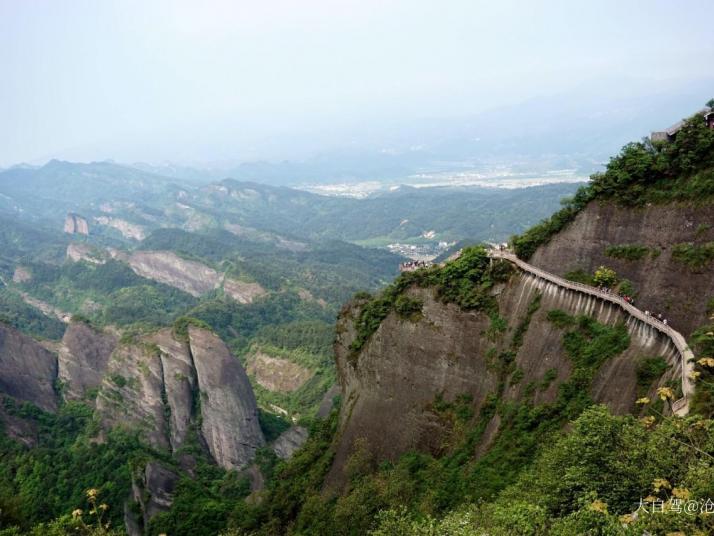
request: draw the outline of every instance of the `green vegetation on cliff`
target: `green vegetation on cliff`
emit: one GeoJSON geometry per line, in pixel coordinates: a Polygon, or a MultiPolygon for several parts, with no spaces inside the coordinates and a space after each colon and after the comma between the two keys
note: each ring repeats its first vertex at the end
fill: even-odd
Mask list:
{"type": "MultiPolygon", "coordinates": [[[[436,455],[410,451],[393,462],[379,462],[359,441],[345,469],[349,481],[342,493],[322,490],[322,480],[329,466],[334,446],[325,427],[308,441],[306,449],[294,460],[282,465],[262,504],[237,508],[229,524],[236,530],[263,536],[285,533],[319,535],[458,535],[619,534],[663,533],[682,527],[707,533],[712,527],[710,516],[669,513],[630,518],[642,499],[667,501],[679,497],[706,500],[714,491],[714,423],[695,417],[685,420],[655,414],[639,420],[631,416],[611,416],[604,406],[595,406],[589,395],[592,379],[604,362],[626,350],[630,342],[624,326],[604,326],[587,317],[573,317],[555,309],[547,314],[551,322],[563,331],[563,344],[573,364],[572,375],[560,384],[554,403],[513,402],[495,395],[474,415],[471,398],[465,396],[449,402],[437,397],[429,409],[437,415],[445,429],[443,453],[436,455]],[[499,431],[485,455],[475,455],[490,420],[499,419],[499,431]]],[[[664,372],[658,359],[643,362],[642,381],[652,381],[664,372]]],[[[548,370],[542,383],[557,381],[557,374],[548,370]]],[[[538,310],[538,298],[528,310],[538,310]]]]}
{"type": "Polygon", "coordinates": [[[654,143],[647,139],[625,145],[617,156],[611,159],[604,172],[592,175],[588,185],[579,189],[575,196],[564,201],[562,209],[520,235],[512,237],[512,243],[516,253],[522,259],[529,259],[538,247],[546,243],[569,223],[592,201],[614,202],[629,207],[640,207],[648,203],[667,203],[682,201],[699,203],[710,202],[714,197],[714,130],[708,128],[700,114],[687,119],[673,141],[654,143]]]}
{"type": "Polygon", "coordinates": [[[441,266],[435,266],[401,274],[394,282],[375,297],[367,295],[359,295],[355,298],[361,302],[359,317],[356,322],[357,335],[350,347],[353,352],[358,352],[366,343],[390,312],[395,311],[402,316],[410,316],[421,309],[412,298],[406,299],[403,293],[411,286],[434,288],[438,299],[445,303],[454,303],[463,309],[493,312],[497,307],[495,300],[489,292],[494,284],[507,280],[511,272],[510,264],[503,261],[491,262],[485,248],[478,246],[463,249],[460,257],[441,266]]]}
{"type": "Polygon", "coordinates": [[[621,244],[619,245],[613,245],[606,247],[605,252],[606,256],[619,259],[630,260],[640,260],[649,255],[654,256],[659,255],[660,250],[636,244],[621,244]]]}
{"type": "Polygon", "coordinates": [[[35,337],[49,339],[59,339],[63,336],[65,329],[65,325],[57,319],[44,315],[37,309],[27,304],[15,293],[6,289],[0,289],[0,321],[35,337]]]}

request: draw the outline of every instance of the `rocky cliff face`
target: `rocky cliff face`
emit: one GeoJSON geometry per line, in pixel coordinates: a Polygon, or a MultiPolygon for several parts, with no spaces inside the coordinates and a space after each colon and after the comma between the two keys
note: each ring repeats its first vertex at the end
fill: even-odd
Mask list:
{"type": "Polygon", "coordinates": [[[94,221],[98,224],[111,227],[117,230],[126,238],[140,241],[145,239],[146,235],[145,229],[141,225],[134,224],[122,219],[104,216],[95,217],[94,221]]]}
{"type": "Polygon", "coordinates": [[[132,344],[121,344],[113,352],[108,361],[97,400],[97,413],[105,429],[124,426],[141,431],[145,440],[157,448],[176,453],[189,439],[190,432],[200,424],[200,431],[196,429],[198,446],[203,446],[219,465],[227,469],[244,468],[253,459],[255,450],[264,444],[254,395],[246,374],[240,363],[230,352],[221,339],[207,330],[190,327],[187,342],[166,329],[146,337],[132,344]]]}
{"type": "Polygon", "coordinates": [[[77,214],[70,213],[65,217],[64,228],[64,232],[70,234],[76,234],[85,235],[85,236],[89,234],[89,229],[87,220],[83,217],[77,214]]]}
{"type": "MultiPolygon", "coordinates": [[[[132,468],[132,490],[124,506],[125,529],[132,535],[144,534],[152,517],[170,508],[175,488],[182,474],[192,476],[196,463],[195,454],[198,448],[225,470],[244,470],[253,482],[263,482],[259,469],[252,463],[257,449],[265,443],[259,423],[257,404],[245,370],[218,336],[205,329],[189,326],[186,333],[178,335],[168,328],[128,342],[122,341],[111,330],[99,331],[83,323],[70,323],[55,355],[30,337],[0,323],[0,424],[4,433],[29,447],[37,443],[40,430],[34,421],[25,419],[11,408],[18,402],[28,402],[48,412],[56,412],[63,396],[67,400],[94,401],[96,421],[101,425],[97,440],[104,441],[110,429],[122,428],[138,433],[144,442],[173,456],[175,462],[167,466],[149,458],[142,466],[132,468]]],[[[307,431],[299,426],[283,435],[275,451],[287,458],[306,439],[307,431]]]]}
{"type": "MultiPolygon", "coordinates": [[[[264,444],[255,398],[245,370],[219,337],[207,330],[190,326],[185,338],[165,329],[129,343],[121,343],[111,331],[99,331],[83,323],[72,323],[67,329],[56,355],[31,338],[0,323],[0,394],[22,402],[29,402],[49,412],[57,411],[61,392],[66,400],[93,400],[96,395],[95,410],[103,435],[110,429],[120,427],[138,431],[145,441],[156,448],[175,453],[193,439],[224,469],[240,469],[250,464],[257,448],[264,444]]],[[[0,418],[23,438],[22,424],[3,411],[0,418]]]]}
{"type": "Polygon", "coordinates": [[[652,205],[641,208],[623,207],[592,202],[566,229],[558,234],[546,245],[538,249],[529,262],[543,269],[562,275],[575,270],[591,273],[602,264],[615,269],[619,275],[632,281],[638,293],[637,302],[639,308],[664,313],[672,325],[686,336],[707,321],[707,302],[714,297],[711,272],[712,261],[694,270],[672,256],[677,244],[702,244],[714,241],[714,219],[711,206],[683,205],[652,205]],[[626,244],[649,247],[652,251],[637,260],[618,259],[605,254],[606,247],[626,244]]]}
{"type": "Polygon", "coordinates": [[[220,274],[211,268],[201,263],[185,259],[169,251],[137,251],[130,256],[129,263],[132,269],[139,275],[177,288],[197,297],[217,288],[220,283],[220,274]]]}
{"type": "Polygon", "coordinates": [[[14,271],[12,279],[13,283],[24,283],[32,280],[32,275],[30,271],[26,268],[21,266],[17,266],[14,271]]]}
{"type": "Polygon", "coordinates": [[[291,392],[298,389],[313,376],[313,372],[310,370],[286,359],[271,356],[259,351],[257,351],[248,358],[247,369],[248,374],[252,376],[259,385],[270,391],[277,392],[291,392]]]}
{"type": "Polygon", "coordinates": [[[99,387],[106,370],[109,358],[117,343],[117,337],[111,333],[98,331],[81,322],[70,323],[65,333],[58,354],[58,374],[63,387],[63,395],[67,400],[82,399],[91,394],[91,391],[99,387]]]}
{"type": "MultiPolygon", "coordinates": [[[[558,287],[544,285],[532,276],[517,271],[505,285],[494,288],[500,317],[506,322],[502,329],[494,330],[493,320],[483,313],[465,311],[452,304],[444,304],[434,298],[433,289],[409,288],[408,294],[423,301],[421,316],[416,321],[405,320],[391,312],[357,355],[349,348],[356,335],[354,324],[360,310],[359,302],[343,310],[337,325],[336,358],[343,399],[340,416],[340,437],[333,467],[327,484],[340,487],[345,481],[343,469],[356,444],[361,442],[377,460],[393,460],[401,454],[414,449],[439,454],[450,431],[434,407],[437,400],[452,402],[462,395],[468,395],[476,415],[488,398],[499,392],[499,383],[503,381],[500,397],[506,401],[528,401],[534,404],[553,402],[558,394],[558,386],[570,377],[574,366],[563,344],[564,330],[548,319],[548,311],[561,310],[571,315],[588,315],[611,327],[629,320],[620,308],[558,287]],[[514,370],[521,371],[504,379],[499,376],[495,356],[513,351],[514,370]],[[521,341],[516,345],[516,332],[521,341]]],[[[661,356],[669,363],[669,371],[656,382],[661,385],[678,375],[679,356],[669,340],[628,321],[629,347],[603,364],[596,373],[590,394],[594,401],[607,404],[616,414],[632,411],[637,394],[637,363],[640,356],[661,356]]],[[[496,413],[485,431],[476,452],[484,453],[499,431],[500,419],[496,413]]],[[[648,390],[653,394],[656,384],[648,390]]]]}
{"type": "Polygon", "coordinates": [[[70,261],[77,262],[84,260],[85,261],[94,264],[103,264],[106,262],[102,253],[85,244],[73,243],[67,246],[66,252],[66,256],[70,261]]]}
{"type": "Polygon", "coordinates": [[[265,443],[259,426],[257,406],[254,395],[247,376],[241,364],[229,351],[223,342],[214,333],[190,326],[189,331],[189,341],[197,376],[202,419],[201,424],[202,434],[214,459],[223,467],[233,469],[245,466],[254,456],[255,450],[265,443]]]}
{"type": "Polygon", "coordinates": [[[57,376],[57,362],[55,356],[44,348],[33,339],[12,328],[0,323],[0,394],[4,394],[24,402],[29,402],[46,411],[57,411],[58,398],[54,387],[54,383],[57,376]]]}
{"type": "Polygon", "coordinates": [[[225,293],[240,303],[249,303],[259,296],[265,294],[265,290],[257,283],[241,281],[226,277],[212,268],[200,262],[185,259],[169,251],[136,251],[128,258],[129,266],[139,275],[177,288],[197,297],[223,286],[225,293]]]}

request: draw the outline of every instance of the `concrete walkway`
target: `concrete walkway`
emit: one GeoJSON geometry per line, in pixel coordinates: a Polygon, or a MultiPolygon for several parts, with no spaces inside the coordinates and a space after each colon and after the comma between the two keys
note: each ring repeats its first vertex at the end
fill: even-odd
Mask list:
{"type": "Polygon", "coordinates": [[[683,397],[673,403],[673,413],[682,416],[688,413],[690,399],[694,391],[695,386],[691,374],[694,370],[694,355],[683,336],[677,331],[653,317],[649,316],[616,294],[608,293],[591,286],[567,280],[561,277],[533,266],[522,260],[512,253],[495,249],[491,249],[488,254],[493,258],[498,258],[506,260],[514,264],[523,271],[563,288],[590,295],[617,305],[623,309],[627,314],[652,327],[671,339],[681,357],[681,380],[683,397]]]}

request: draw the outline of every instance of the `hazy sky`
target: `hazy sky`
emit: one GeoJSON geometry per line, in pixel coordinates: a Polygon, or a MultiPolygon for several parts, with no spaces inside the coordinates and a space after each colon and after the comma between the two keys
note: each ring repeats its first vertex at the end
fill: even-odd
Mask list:
{"type": "Polygon", "coordinates": [[[358,0],[227,1],[133,0],[0,0],[0,166],[51,158],[194,161],[280,155],[280,147],[327,144],[333,134],[361,126],[426,117],[459,117],[539,95],[551,95],[601,78],[615,81],[625,92],[631,80],[688,82],[710,74],[714,65],[713,0],[482,1],[358,0]]]}

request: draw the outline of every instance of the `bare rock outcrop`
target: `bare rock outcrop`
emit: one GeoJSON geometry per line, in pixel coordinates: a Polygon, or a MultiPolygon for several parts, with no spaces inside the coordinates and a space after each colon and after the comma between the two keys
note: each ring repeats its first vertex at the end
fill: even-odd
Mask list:
{"type": "Polygon", "coordinates": [[[197,383],[196,374],[190,349],[186,342],[178,340],[172,333],[170,329],[164,329],[149,337],[150,342],[157,345],[160,350],[160,356],[163,373],[164,388],[169,417],[169,440],[171,448],[174,452],[183,446],[186,440],[190,425],[195,420],[194,409],[195,411],[194,394],[197,390],[197,383]]]}
{"type": "Polygon", "coordinates": [[[272,449],[279,458],[284,459],[288,459],[304,444],[308,437],[309,433],[306,428],[299,426],[292,426],[278,437],[272,445],[272,449]]]}
{"type": "Polygon", "coordinates": [[[197,297],[223,286],[224,292],[240,303],[250,303],[256,298],[267,293],[259,283],[242,281],[229,277],[200,262],[183,258],[170,251],[135,251],[128,259],[130,267],[139,275],[168,285],[177,288],[197,297]]]}
{"type": "Polygon", "coordinates": [[[135,251],[129,258],[129,266],[139,275],[177,288],[197,297],[217,288],[221,282],[221,275],[214,269],[199,262],[185,259],[169,251],[135,251]]]}
{"type": "Polygon", "coordinates": [[[258,384],[272,392],[292,392],[298,389],[314,375],[312,371],[298,364],[283,358],[274,357],[260,351],[258,351],[248,358],[247,369],[248,374],[253,377],[258,384]]]}
{"type": "Polygon", "coordinates": [[[57,375],[57,358],[33,339],[12,328],[0,323],[0,393],[7,395],[20,401],[29,402],[46,411],[53,412],[57,410],[58,398],[54,386],[57,375]]]}
{"type": "Polygon", "coordinates": [[[165,412],[163,374],[160,353],[149,345],[139,343],[121,345],[112,353],[107,366],[107,370],[96,401],[96,410],[104,432],[113,428],[124,428],[138,431],[143,440],[158,449],[169,450],[169,427],[165,412]]]}
{"type": "Polygon", "coordinates": [[[58,370],[59,378],[63,385],[63,395],[66,400],[74,400],[84,398],[90,390],[98,388],[101,384],[106,371],[109,359],[117,344],[117,337],[111,333],[99,331],[82,322],[73,322],[68,327],[64,334],[58,354],[58,370]]]}
{"type": "Polygon", "coordinates": [[[257,404],[247,376],[241,364],[230,352],[221,339],[211,332],[189,326],[189,339],[199,386],[202,421],[201,428],[203,436],[214,459],[224,468],[240,468],[245,466],[253,459],[256,449],[265,443],[259,426],[257,404]]]}
{"type": "Polygon", "coordinates": [[[267,292],[265,290],[259,283],[253,282],[246,282],[231,278],[225,278],[223,286],[224,292],[235,300],[240,303],[251,303],[254,299],[263,295],[267,292]]]}
{"type": "Polygon", "coordinates": [[[73,262],[85,261],[94,264],[103,264],[106,262],[102,255],[95,249],[85,244],[72,243],[67,246],[66,253],[66,258],[73,262]]]}
{"type": "Polygon", "coordinates": [[[107,226],[117,230],[126,238],[141,241],[146,237],[145,229],[141,226],[122,219],[104,216],[99,216],[93,220],[98,224],[107,226]]]}
{"type": "Polygon", "coordinates": [[[89,235],[89,228],[87,220],[83,217],[77,214],[73,213],[68,213],[65,219],[64,226],[64,232],[70,234],[89,235]]]}
{"type": "Polygon", "coordinates": [[[28,268],[21,266],[17,266],[14,271],[12,279],[13,282],[21,284],[32,280],[32,275],[28,268]]]}
{"type": "Polygon", "coordinates": [[[135,469],[132,473],[132,491],[124,509],[125,525],[130,536],[141,536],[146,533],[151,518],[158,514],[169,510],[173,502],[173,495],[180,476],[177,473],[155,461],[149,461],[143,468],[135,469]],[[131,503],[137,505],[137,509],[131,507],[131,503]]]}
{"type": "Polygon", "coordinates": [[[167,329],[143,337],[133,343],[118,345],[107,362],[96,404],[96,411],[104,431],[117,427],[123,427],[138,430],[144,440],[156,448],[175,453],[187,444],[191,430],[200,427],[197,447],[204,448],[221,467],[228,469],[242,469],[253,460],[256,449],[265,443],[259,426],[256,400],[246,374],[237,358],[233,356],[220,338],[208,330],[190,326],[187,339],[167,329]]]}

